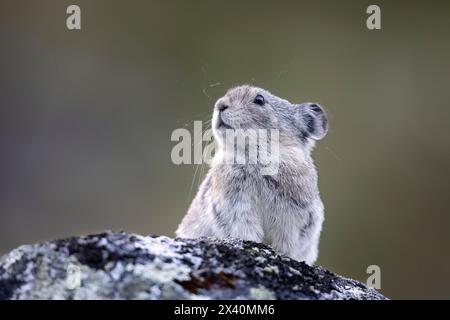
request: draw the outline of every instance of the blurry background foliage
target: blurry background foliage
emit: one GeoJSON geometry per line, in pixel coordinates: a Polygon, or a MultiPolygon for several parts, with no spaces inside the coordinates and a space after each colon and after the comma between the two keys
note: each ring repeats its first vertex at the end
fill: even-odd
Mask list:
{"type": "Polygon", "coordinates": [[[365,282],[367,265],[377,264],[382,268],[382,292],[392,298],[450,298],[450,170],[449,85],[450,57],[450,1],[375,1],[382,9],[382,31],[369,31],[366,27],[366,9],[373,1],[135,1],[47,1],[1,0],[0,8],[0,254],[22,244],[111,229],[121,229],[142,234],[163,234],[171,236],[186,210],[206,169],[199,169],[193,183],[195,166],[173,166],[169,155],[175,143],[169,140],[173,130],[210,117],[213,104],[230,86],[245,83],[257,84],[293,102],[315,101],[325,105],[330,119],[330,133],[316,148],[315,157],[320,177],[320,189],[327,210],[318,263],[336,272],[365,282]],[[82,10],[82,31],[68,31],[65,22],[67,5],[77,3],[82,10]]]}

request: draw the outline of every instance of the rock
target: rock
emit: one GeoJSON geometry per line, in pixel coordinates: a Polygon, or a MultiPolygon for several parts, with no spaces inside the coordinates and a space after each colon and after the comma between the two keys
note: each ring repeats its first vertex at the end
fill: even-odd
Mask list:
{"type": "Polygon", "coordinates": [[[209,238],[203,238],[194,240],[156,236],[143,236],[119,232],[106,232],[101,234],[79,237],[33,245],[24,245],[0,258],[0,299],[386,299],[383,295],[359,282],[338,276],[320,267],[311,267],[305,264],[277,254],[269,247],[258,243],[233,239],[222,240],[209,238]]]}

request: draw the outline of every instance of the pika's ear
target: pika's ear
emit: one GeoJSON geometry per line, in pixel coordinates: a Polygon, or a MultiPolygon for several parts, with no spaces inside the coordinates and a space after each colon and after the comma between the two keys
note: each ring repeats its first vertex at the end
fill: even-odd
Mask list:
{"type": "Polygon", "coordinates": [[[324,109],[318,104],[314,103],[304,103],[300,105],[299,104],[303,131],[305,135],[315,140],[319,140],[325,137],[328,130],[328,121],[327,116],[324,109]]]}

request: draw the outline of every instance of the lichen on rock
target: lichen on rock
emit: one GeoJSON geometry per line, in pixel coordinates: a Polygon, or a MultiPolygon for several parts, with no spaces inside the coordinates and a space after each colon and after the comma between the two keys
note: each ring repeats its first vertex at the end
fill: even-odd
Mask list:
{"type": "Polygon", "coordinates": [[[39,244],[21,246],[0,258],[0,299],[386,299],[383,295],[359,282],[338,276],[320,267],[312,267],[305,264],[277,254],[270,248],[262,244],[235,239],[227,239],[223,240],[211,238],[190,239],[170,238],[162,236],[143,236],[121,232],[107,232],[99,234],[81,237],[76,237],[39,244]]]}

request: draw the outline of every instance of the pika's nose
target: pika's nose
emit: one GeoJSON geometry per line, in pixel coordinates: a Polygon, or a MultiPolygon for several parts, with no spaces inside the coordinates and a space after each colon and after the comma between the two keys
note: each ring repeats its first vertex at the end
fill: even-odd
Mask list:
{"type": "Polygon", "coordinates": [[[227,109],[229,106],[223,103],[222,103],[218,105],[218,109],[220,113],[221,112],[227,109]]]}

